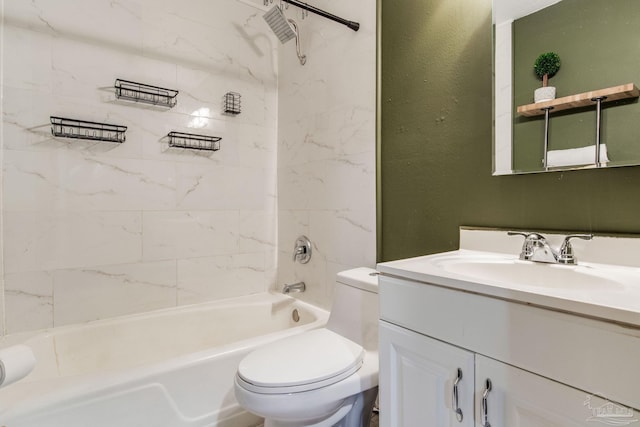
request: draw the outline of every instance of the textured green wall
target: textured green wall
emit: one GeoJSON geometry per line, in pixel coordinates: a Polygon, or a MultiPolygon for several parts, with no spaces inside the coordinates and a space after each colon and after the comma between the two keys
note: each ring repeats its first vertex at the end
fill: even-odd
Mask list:
{"type": "Polygon", "coordinates": [[[379,1],[380,16],[380,106],[379,175],[379,260],[384,261],[458,248],[458,227],[462,225],[489,226],[530,229],[574,230],[596,232],[640,232],[640,167],[632,167],[491,177],[492,158],[491,0],[405,0],[379,1]]]}
{"type": "MultiPolygon", "coordinates": [[[[565,96],[640,81],[640,0],[564,0],[559,3],[515,21],[513,28],[514,66],[514,138],[513,168],[522,171],[541,170],[544,151],[544,116],[529,118],[517,116],[515,106],[533,102],[533,91],[542,85],[533,72],[534,60],[543,52],[553,51],[559,54],[562,65],[557,75],[550,79],[549,85],[557,87],[557,97],[565,96]]],[[[604,103],[603,114],[602,142],[607,144],[609,159],[616,164],[640,163],[640,104],[636,99],[604,103]]],[[[594,144],[596,116],[595,107],[551,114],[549,150],[583,147],[594,144]]]]}

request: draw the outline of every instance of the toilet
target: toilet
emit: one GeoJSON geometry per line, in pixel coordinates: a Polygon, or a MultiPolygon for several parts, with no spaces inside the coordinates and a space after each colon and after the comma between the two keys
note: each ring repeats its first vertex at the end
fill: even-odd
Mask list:
{"type": "Polygon", "coordinates": [[[264,427],[368,427],[371,413],[377,395],[378,379],[378,281],[376,271],[368,268],[358,268],[338,273],[331,312],[326,327],[301,333],[266,345],[249,354],[240,362],[235,379],[235,395],[242,408],[265,419],[264,427]]]}

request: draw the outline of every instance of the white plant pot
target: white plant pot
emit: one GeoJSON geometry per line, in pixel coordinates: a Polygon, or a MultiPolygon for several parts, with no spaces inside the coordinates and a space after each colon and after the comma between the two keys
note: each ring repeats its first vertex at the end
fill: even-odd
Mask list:
{"type": "Polygon", "coordinates": [[[556,98],[556,87],[550,86],[545,87],[540,87],[534,91],[534,99],[535,103],[552,100],[556,98]]]}

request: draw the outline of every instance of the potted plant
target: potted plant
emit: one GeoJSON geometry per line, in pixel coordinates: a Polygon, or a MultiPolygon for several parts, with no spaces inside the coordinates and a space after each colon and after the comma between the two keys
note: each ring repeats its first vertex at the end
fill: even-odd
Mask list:
{"type": "Polygon", "coordinates": [[[556,95],[556,88],[552,86],[548,86],[548,79],[556,74],[560,68],[560,58],[555,52],[547,52],[540,55],[536,60],[534,64],[534,71],[537,77],[542,80],[543,84],[541,88],[536,89],[534,93],[534,100],[536,103],[555,99],[556,95]]]}

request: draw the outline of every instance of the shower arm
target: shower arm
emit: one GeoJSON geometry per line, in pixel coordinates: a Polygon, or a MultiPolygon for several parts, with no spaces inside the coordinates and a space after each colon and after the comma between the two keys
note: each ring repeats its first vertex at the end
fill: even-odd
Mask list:
{"type": "Polygon", "coordinates": [[[344,25],[355,31],[359,31],[360,24],[357,22],[347,20],[334,15],[303,2],[296,0],[281,0],[283,1],[313,13],[334,21],[344,25]]]}

